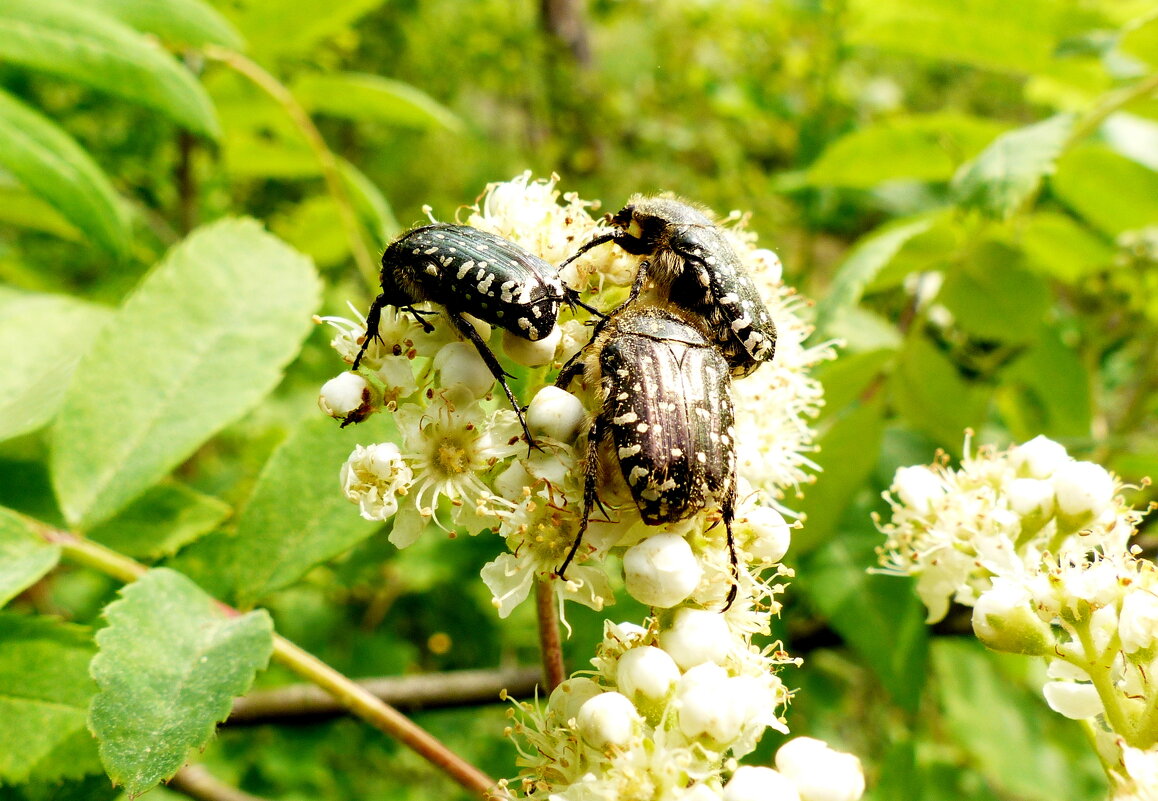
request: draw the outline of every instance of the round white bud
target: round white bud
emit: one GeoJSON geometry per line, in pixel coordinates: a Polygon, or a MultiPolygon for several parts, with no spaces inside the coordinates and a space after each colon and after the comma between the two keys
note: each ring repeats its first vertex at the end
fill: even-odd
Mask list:
{"type": "Polygon", "coordinates": [[[616,678],[616,682],[621,692],[630,699],[637,700],[641,697],[649,701],[659,701],[666,697],[680,678],[679,668],[669,654],[659,648],[652,646],[640,646],[627,651],[618,659],[616,678]]]}
{"type": "Polygon", "coordinates": [[[605,692],[587,700],[578,711],[577,722],[579,733],[591,746],[600,749],[610,746],[626,746],[631,742],[637,725],[640,719],[635,707],[627,697],[617,692],[605,692]]]}
{"type": "Polygon", "coordinates": [[[1059,466],[1052,475],[1060,524],[1064,524],[1071,529],[1080,528],[1098,517],[1113,502],[1114,484],[1112,476],[1101,466],[1091,462],[1069,461],[1059,466]]]}
{"type": "Polygon", "coordinates": [[[940,479],[934,471],[924,466],[900,467],[896,472],[892,487],[900,501],[918,514],[928,514],[938,501],[944,497],[945,489],[940,479]]]}
{"type": "Polygon", "coordinates": [[[576,677],[565,680],[551,692],[548,702],[548,714],[561,724],[566,724],[577,716],[583,705],[590,699],[604,693],[598,684],[591,679],[584,677],[576,677]]]}
{"type": "Polygon", "coordinates": [[[705,783],[700,783],[686,788],[675,797],[675,801],[721,801],[721,791],[716,789],[705,783]]]}
{"type": "Polygon", "coordinates": [[[1119,616],[1118,629],[1122,644],[1122,650],[1128,654],[1151,647],[1158,638],[1158,600],[1150,589],[1139,587],[1128,593],[1123,600],[1119,616]]]}
{"type": "Polygon", "coordinates": [[[502,340],[502,346],[505,354],[514,361],[525,366],[533,367],[548,364],[553,360],[563,335],[562,330],[557,324],[548,335],[536,341],[528,340],[504,330],[502,340]]]}
{"type": "Polygon", "coordinates": [[[484,342],[489,340],[492,332],[492,328],[491,324],[483,320],[468,313],[462,313],[461,315],[476,331],[484,342]]]}
{"type": "Polygon", "coordinates": [[[372,401],[372,392],[369,382],[361,375],[355,372],[346,371],[324,383],[319,394],[318,405],[325,414],[338,419],[344,419],[354,416],[358,418],[352,421],[353,423],[365,417],[365,413],[359,416],[354,413],[367,412],[372,401]]]}
{"type": "Polygon", "coordinates": [[[1027,478],[1016,478],[1007,486],[1007,495],[1012,511],[1022,518],[1020,527],[1022,534],[1027,536],[1035,533],[1053,517],[1055,506],[1055,492],[1053,482],[1046,480],[1027,478]]]}
{"type": "Polygon", "coordinates": [[[1103,712],[1104,708],[1095,688],[1092,684],[1082,684],[1066,681],[1050,681],[1043,686],[1043,694],[1049,707],[1059,714],[1074,720],[1083,720],[1095,717],[1103,712]]]}
{"type": "Polygon", "coordinates": [[[445,387],[461,384],[475,399],[484,397],[493,387],[495,378],[475,347],[463,342],[452,342],[442,347],[434,357],[433,367],[440,375],[441,384],[445,387]]]}
{"type": "Polygon", "coordinates": [[[1041,479],[1049,478],[1058,467],[1071,460],[1064,446],[1042,435],[1039,435],[1012,450],[1009,461],[1019,476],[1041,479]]]}
{"type": "Polygon", "coordinates": [[[531,401],[526,412],[527,424],[532,431],[561,442],[571,442],[577,437],[586,417],[586,410],[578,397],[556,386],[548,385],[539,390],[531,401]]]}
{"type": "Polygon", "coordinates": [[[623,557],[626,591],[635,599],[646,605],[663,608],[670,608],[688,598],[700,582],[703,571],[690,546],[684,538],[674,534],[656,534],[627,550],[623,557]]]}
{"type": "Polygon", "coordinates": [[[773,508],[761,506],[753,506],[745,513],[744,518],[737,523],[737,528],[741,531],[748,530],[750,538],[744,549],[757,561],[766,564],[775,564],[783,558],[789,548],[791,540],[791,528],[782,515],[773,508]]]}
{"type": "Polygon", "coordinates": [[[745,765],[738,768],[724,788],[722,801],[801,801],[800,796],[794,784],[786,777],[774,769],[766,767],[745,765]]]}
{"type": "Polygon", "coordinates": [[[659,634],[660,645],[684,671],[705,662],[720,663],[724,661],[732,647],[734,639],[723,615],[703,609],[683,608],[675,613],[671,626],[659,634]]]}
{"type": "Polygon", "coordinates": [[[794,784],[802,801],[856,801],[864,794],[865,780],[860,760],[854,755],[834,750],[821,740],[805,737],[797,737],[787,742],[777,751],[775,762],[777,769],[794,784]]]}
{"type": "Polygon", "coordinates": [[[687,671],[678,683],[676,694],[679,712],[679,726],[684,735],[690,738],[705,736],[718,743],[730,743],[737,738],[748,719],[748,706],[749,700],[743,691],[749,688],[748,684],[734,684],[724,668],[717,664],[707,662],[696,666],[687,671]]]}
{"type": "Polygon", "coordinates": [[[993,586],[980,595],[973,607],[972,622],[975,635],[988,647],[996,651],[1029,655],[1041,655],[1052,651],[1054,639],[1049,625],[1036,614],[1032,597],[1026,588],[1017,582],[998,577],[993,579],[993,586]]]}

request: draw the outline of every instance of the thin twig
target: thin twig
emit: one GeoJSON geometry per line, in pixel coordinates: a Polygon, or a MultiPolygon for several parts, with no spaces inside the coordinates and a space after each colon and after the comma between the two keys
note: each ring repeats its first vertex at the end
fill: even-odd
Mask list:
{"type": "MultiPolygon", "coordinates": [[[[468,670],[424,675],[363,679],[356,682],[376,697],[402,711],[490,704],[498,703],[503,689],[512,698],[531,698],[542,676],[537,667],[518,667],[504,670],[468,670]]],[[[314,722],[342,715],[348,712],[333,697],[313,684],[296,684],[251,693],[234,701],[232,712],[225,725],[254,725],[285,722],[314,722]]]]}
{"type": "Polygon", "coordinates": [[[261,66],[237,52],[214,45],[206,45],[202,52],[206,57],[223,63],[249,79],[282,106],[301,132],[317,158],[328,190],[334,200],[353,255],[359,269],[372,286],[378,283],[378,268],[363,239],[361,226],[348,194],[336,159],[308,113],[289,89],[261,66]]]}
{"type": "Polygon", "coordinates": [[[187,796],[198,801],[265,801],[265,799],[248,793],[230,785],[215,777],[203,765],[187,765],[179,770],[166,785],[169,789],[187,796]]]}
{"type": "Polygon", "coordinates": [[[564,681],[566,676],[554,589],[550,580],[539,579],[536,583],[536,605],[540,643],[546,687],[548,693],[564,681]]]}
{"type": "Polygon", "coordinates": [[[1106,94],[1075,126],[1066,142],[1065,149],[1068,149],[1095,131],[1110,115],[1131,103],[1158,91],[1158,72],[1132,85],[1106,94]]]}

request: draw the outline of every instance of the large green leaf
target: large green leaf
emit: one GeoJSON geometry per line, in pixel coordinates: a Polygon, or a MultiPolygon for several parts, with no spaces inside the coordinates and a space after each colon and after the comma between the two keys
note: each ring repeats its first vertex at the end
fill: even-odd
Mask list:
{"type": "Polygon", "coordinates": [[[305,55],[321,42],[349,30],[355,21],[383,4],[385,0],[330,0],[324,3],[295,3],[287,6],[286,0],[250,0],[243,4],[234,4],[226,12],[246,37],[257,56],[264,60],[305,55]]]}
{"type": "Polygon", "coordinates": [[[967,260],[949,273],[936,299],[953,314],[955,325],[980,339],[999,342],[1024,342],[1035,337],[1050,311],[1051,294],[1044,278],[1026,269],[1020,252],[1002,243],[990,240],[978,243],[970,250],[967,260]]]}
{"type": "Polygon", "coordinates": [[[294,583],[316,564],[336,556],[380,529],[380,525],[363,520],[339,488],[340,467],[358,443],[391,439],[395,432],[389,415],[379,415],[358,426],[341,429],[330,418],[317,414],[302,424],[278,447],[266,464],[249,501],[240,514],[235,531],[215,533],[183,552],[177,565],[217,595],[236,599],[241,606],[248,607],[272,592],[294,583]]]}
{"type": "Polygon", "coordinates": [[[992,217],[1005,220],[1019,210],[1039,189],[1044,178],[1054,172],[1057,161],[1073,129],[1075,117],[1069,114],[1060,114],[1040,122],[1001,135],[974,160],[962,166],[954,177],[952,186],[957,202],[966,207],[975,208],[992,217]]]}
{"type": "Polygon", "coordinates": [[[1020,231],[1020,243],[1023,249],[1026,268],[1067,283],[1076,283],[1091,273],[1108,269],[1115,251],[1103,237],[1064,213],[1044,211],[1039,211],[1026,220],[1020,231]]]}
{"type": "Polygon", "coordinates": [[[0,607],[5,604],[19,593],[37,581],[57,564],[60,554],[59,546],[49,544],[30,530],[22,518],[9,510],[0,507],[0,607]]]}
{"type": "Polygon", "coordinates": [[[1064,332],[1042,328],[1038,341],[1005,370],[995,400],[1014,441],[1027,441],[1040,433],[1063,442],[1072,438],[1084,438],[1090,435],[1093,408],[1090,388],[1095,385],[1079,351],[1072,345],[1066,344],[1064,332]]]}
{"type": "Polygon", "coordinates": [[[965,381],[953,363],[931,343],[919,336],[911,336],[907,342],[888,384],[891,398],[897,409],[911,425],[932,436],[937,444],[951,452],[958,452],[966,428],[978,429],[984,421],[990,395],[986,387],[965,381]]]}
{"type": "Polygon", "coordinates": [[[463,127],[461,120],[447,108],[419,89],[404,82],[364,73],[304,73],[293,83],[292,90],[295,95],[311,112],[424,130],[439,128],[459,130],[463,127]]]}
{"type": "Polygon", "coordinates": [[[21,782],[30,777],[48,780],[99,772],[95,744],[86,727],[86,711],[96,688],[88,674],[88,664],[94,652],[88,630],[42,618],[0,613],[0,722],[0,784],[21,782]]]}
{"type": "Polygon", "coordinates": [[[1099,229],[1112,236],[1158,223],[1158,172],[1123,157],[1103,145],[1091,144],[1074,148],[1059,162],[1058,171],[1052,182],[1053,191],[1064,203],[1099,229]]]}
{"type": "Polygon", "coordinates": [[[207,44],[215,44],[234,49],[242,49],[245,41],[232,25],[212,6],[200,0],[88,0],[90,7],[98,9],[140,31],[155,34],[164,41],[186,46],[197,47],[207,44]]]}
{"type": "Polygon", "coordinates": [[[53,484],[67,521],[83,529],[107,519],[166,475],[215,432],[253,407],[274,387],[311,327],[310,316],[318,302],[318,278],[309,260],[266,232],[253,220],[224,220],[200,229],[173,250],[128,299],[79,365],[52,434],[53,484]]]}
{"type": "Polygon", "coordinates": [[[67,78],[155,110],[193,131],[215,138],[220,134],[216,117],[207,95],[189,71],[169,55],[128,26],[81,3],[64,0],[5,0],[0,6],[0,60],[67,78]]]}
{"type": "Polygon", "coordinates": [[[172,554],[182,547],[218,527],[233,512],[230,506],[214,497],[196,491],[184,484],[171,481],[153,487],[119,514],[89,531],[88,537],[131,557],[149,559],[172,554]]]}
{"type": "Polygon", "coordinates": [[[122,590],[120,599],[106,608],[109,626],[97,633],[98,654],[92,659],[91,672],[100,689],[91,705],[90,726],[99,743],[100,757],[110,777],[134,797],[172,776],[184,764],[191,750],[203,748],[213,736],[216,723],[228,717],[233,697],[247,692],[257,672],[265,668],[273,649],[272,624],[264,609],[239,616],[226,610],[183,575],[166,569],[155,569],[122,590]]]}
{"type": "Polygon", "coordinates": [[[84,234],[72,224],[50,204],[11,177],[0,173],[0,225],[9,225],[46,233],[71,242],[81,242],[84,234]]]}
{"type": "Polygon", "coordinates": [[[984,146],[1007,127],[989,119],[947,112],[888,119],[852,132],[830,144],[807,172],[812,184],[870,188],[884,181],[902,179],[932,181],[948,181],[962,162],[980,152],[984,146]]]}
{"type": "Polygon", "coordinates": [[[6,388],[0,399],[0,441],[37,429],[52,419],[62,403],[74,367],[96,334],[112,315],[111,309],[63,296],[26,293],[0,287],[0,353],[6,354],[0,361],[0,385],[6,388]]]}
{"type": "MultiPolygon", "coordinates": [[[[131,235],[129,222],[116,193],[105,174],[81,146],[53,122],[7,93],[0,91],[0,163],[27,188],[50,204],[68,220],[90,236],[94,244],[119,257],[127,251],[131,235]]],[[[2,36],[3,12],[0,7],[0,36],[2,36]]]]}

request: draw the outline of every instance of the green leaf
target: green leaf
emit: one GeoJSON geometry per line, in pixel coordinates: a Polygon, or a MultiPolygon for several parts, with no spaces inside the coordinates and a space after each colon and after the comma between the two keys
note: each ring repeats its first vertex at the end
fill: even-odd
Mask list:
{"type": "Polygon", "coordinates": [[[173,249],[132,294],[81,361],[52,433],[52,479],[64,515],[71,524],[84,530],[111,517],[173,469],[214,433],[252,408],[275,386],[312,326],[310,316],[318,303],[318,279],[310,261],[250,221],[225,219],[198,230],[173,249]]]}
{"type": "Polygon", "coordinates": [[[212,6],[200,0],[87,0],[90,6],[118,19],[125,24],[140,31],[156,35],[164,41],[182,46],[197,47],[208,44],[214,44],[237,50],[244,48],[244,40],[234,27],[212,6]]]}
{"type": "Polygon", "coordinates": [[[986,388],[965,381],[951,361],[929,342],[919,337],[910,337],[899,359],[898,368],[890,378],[889,389],[894,405],[910,424],[933,437],[937,444],[952,452],[958,451],[966,428],[978,429],[984,420],[990,394],[986,388]]]}
{"type": "Polygon", "coordinates": [[[821,411],[821,419],[843,411],[857,403],[862,395],[874,381],[878,381],[887,374],[896,356],[896,348],[879,348],[860,352],[842,352],[839,358],[821,366],[816,375],[824,387],[825,404],[821,411]]]}
{"type": "Polygon", "coordinates": [[[1026,267],[1040,274],[1071,284],[1076,283],[1088,275],[1109,267],[1114,254],[1113,248],[1103,238],[1069,216],[1061,213],[1042,211],[1034,214],[1026,221],[1021,233],[1021,245],[1026,257],[1026,267]]]}
{"type": "Polygon", "coordinates": [[[0,508],[0,608],[6,604],[18,594],[36,582],[57,564],[60,554],[59,546],[46,542],[28,527],[24,519],[7,509],[0,508]]]}
{"type": "Polygon", "coordinates": [[[1061,332],[1051,329],[1042,329],[1037,342],[1004,371],[996,399],[998,406],[1014,440],[1025,442],[1040,433],[1063,442],[1071,438],[1089,437],[1093,410],[1090,388],[1094,385],[1078,351],[1065,343],[1061,332]]]}
{"type": "Polygon", "coordinates": [[[86,711],[96,688],[88,674],[88,665],[94,651],[87,630],[42,618],[0,613],[0,719],[5,723],[0,728],[0,783],[18,783],[30,778],[49,780],[79,777],[99,770],[93,739],[86,729],[86,711]]]}
{"type": "Polygon", "coordinates": [[[868,285],[909,240],[929,230],[937,220],[937,216],[922,216],[886,226],[873,232],[860,240],[838,269],[828,293],[817,305],[817,329],[823,333],[827,331],[837,316],[847,309],[856,306],[868,285]]]}
{"type": "Polygon", "coordinates": [[[1045,176],[1051,175],[1073,129],[1076,118],[1073,114],[1060,114],[1040,122],[1001,135],[974,160],[962,166],[954,177],[952,187],[957,202],[963,206],[976,209],[996,219],[1007,219],[1022,208],[1038,191],[1045,176]]]}
{"type": "Polygon", "coordinates": [[[338,164],[343,180],[366,227],[378,240],[382,246],[396,238],[402,229],[389,202],[379,189],[367,176],[346,160],[340,159],[338,164]]]}
{"type": "Polygon", "coordinates": [[[168,482],[149,489],[146,493],[115,517],[88,532],[88,537],[131,557],[149,559],[172,554],[184,546],[215,529],[232,513],[232,507],[214,497],[198,492],[181,483],[168,482]]]}
{"type": "Polygon", "coordinates": [[[292,92],[304,106],[313,113],[421,130],[442,129],[457,131],[464,127],[461,120],[450,110],[419,89],[404,82],[364,73],[303,73],[292,85],[292,92]]]}
{"type": "Polygon", "coordinates": [[[303,201],[288,208],[271,219],[269,223],[271,231],[292,246],[311,258],[318,267],[323,269],[341,264],[350,256],[349,240],[345,231],[339,207],[330,194],[317,194],[306,197],[303,201]]]}
{"type": "Polygon", "coordinates": [[[80,242],[84,235],[51,205],[15,181],[0,180],[0,224],[9,225],[49,234],[70,242],[80,242]]]}
{"type": "MultiPolygon", "coordinates": [[[[116,256],[121,256],[127,251],[131,237],[130,224],[116,193],[106,176],[83,148],[52,121],[5,92],[0,91],[0,163],[29,190],[50,204],[68,220],[90,236],[95,244],[116,256]]],[[[0,36],[2,36],[3,13],[0,9],[0,36]]],[[[0,41],[0,55],[5,46],[0,41]]]]}
{"type": "Polygon", "coordinates": [[[300,3],[292,5],[292,13],[288,12],[285,0],[250,0],[244,4],[230,9],[232,20],[246,37],[259,60],[274,60],[284,57],[304,56],[323,41],[349,30],[356,20],[382,5],[385,0],[330,0],[324,3],[300,3]]]}
{"type": "Polygon", "coordinates": [[[78,3],[65,0],[6,0],[0,7],[0,60],[70,79],[152,109],[195,132],[217,139],[219,129],[213,108],[205,92],[187,69],[140,34],[113,18],[78,3]]]}
{"type": "Polygon", "coordinates": [[[382,525],[361,519],[356,508],[342,494],[339,483],[340,468],[356,445],[369,441],[383,441],[396,437],[391,416],[380,414],[359,425],[341,429],[329,418],[313,414],[277,448],[264,467],[248,503],[239,515],[235,533],[216,533],[182,553],[177,565],[217,595],[235,599],[240,606],[249,607],[269,594],[296,582],[312,567],[339,554],[379,530],[382,525]]]}
{"type": "Polygon", "coordinates": [[[888,119],[854,131],[830,144],[808,170],[809,183],[867,189],[889,180],[948,181],[962,161],[975,155],[1007,126],[991,120],[956,113],[947,112],[888,119]]]}
{"type": "Polygon", "coordinates": [[[1053,192],[1070,208],[1108,235],[1115,236],[1127,231],[1155,225],[1158,220],[1158,173],[1123,157],[1102,145],[1091,144],[1075,147],[1059,162],[1058,173],[1052,181],[1053,192]]]}
{"type": "Polygon", "coordinates": [[[0,287],[0,352],[6,355],[0,362],[0,385],[7,389],[0,399],[0,441],[35,430],[52,419],[63,402],[73,369],[94,336],[113,314],[107,308],[62,296],[27,293],[0,287]]]}
{"type": "Polygon", "coordinates": [[[97,633],[98,652],[90,668],[100,690],[91,704],[90,726],[98,741],[101,760],[113,781],[124,786],[130,796],[137,796],[172,776],[185,762],[192,750],[205,747],[213,735],[216,723],[228,717],[233,697],[247,692],[257,671],[265,668],[273,649],[273,625],[264,609],[239,616],[229,612],[184,576],[167,569],[154,569],[121,591],[121,599],[106,607],[109,626],[97,633]]]}
{"type": "Polygon", "coordinates": [[[999,242],[989,240],[978,244],[969,254],[967,261],[950,272],[936,299],[953,314],[955,324],[978,338],[998,342],[1024,342],[1036,336],[1050,309],[1051,293],[1044,279],[1026,269],[1020,252],[999,242]]]}
{"type": "MultiPolygon", "coordinates": [[[[938,639],[932,651],[932,661],[939,689],[939,699],[950,734],[966,749],[972,763],[1008,797],[1048,801],[1064,798],[1104,798],[1107,789],[1093,750],[1089,748],[1078,722],[1062,718],[1048,709],[1039,693],[1026,691],[1008,675],[1024,669],[1026,659],[988,654],[979,644],[969,639],[938,639]]],[[[1040,687],[1040,676],[1031,682],[1040,687]]]]}

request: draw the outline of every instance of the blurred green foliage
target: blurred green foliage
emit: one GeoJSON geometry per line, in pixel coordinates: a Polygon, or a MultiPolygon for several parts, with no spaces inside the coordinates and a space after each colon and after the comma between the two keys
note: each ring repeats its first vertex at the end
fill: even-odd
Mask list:
{"type": "MultiPolygon", "coordinates": [[[[444,220],[494,182],[530,169],[614,210],[632,193],[671,190],[717,209],[751,212],[750,227],[783,258],[787,280],[816,300],[817,339],[842,338],[842,356],[822,373],[829,403],[819,424],[821,475],[793,505],[809,515],[791,554],[797,568],[779,633],[806,666],[784,676],[799,692],[789,717],[794,733],[822,736],[866,760],[872,799],[1098,799],[1105,782],[1073,727],[1045,709],[1038,676],[951,638],[961,627],[930,632],[906,582],[867,574],[880,538],[870,519],[897,466],[961,451],[964,428],[1001,445],[1043,433],[1135,482],[1158,472],[1158,362],[1158,8],[1139,0],[685,0],[576,0],[561,21],[530,2],[438,0],[215,0],[7,0],[0,4],[0,335],[6,355],[0,367],[0,504],[51,524],[93,525],[92,537],[145,560],[166,559],[223,596],[268,607],[279,631],[354,677],[534,662],[538,656],[533,612],[525,607],[500,624],[476,575],[498,542],[425,540],[401,554],[327,499],[276,500],[335,471],[344,441],[310,423],[315,388],[339,367],[322,334],[286,333],[283,351],[232,375],[262,398],[243,397],[210,360],[212,385],[170,388],[183,441],[99,478],[124,490],[90,506],[95,453],[48,445],[88,424],[113,437],[112,450],[155,419],[139,399],[123,430],[66,412],[85,405],[85,386],[67,390],[73,366],[139,282],[193,229],[228,215],[250,215],[317,264],[324,280],[320,310],[336,314],[373,296],[375,252],[430,207],[444,220]],[[297,542],[276,538],[317,511],[297,542]],[[277,390],[264,396],[294,353],[277,390]]],[[[0,592],[18,594],[0,628],[0,710],[23,684],[20,642],[61,653],[56,672],[69,723],[28,753],[0,754],[0,799],[105,798],[92,754],[63,765],[80,743],[77,694],[93,692],[79,665],[117,585],[69,564],[39,580],[56,555],[28,544],[6,513],[0,535],[0,592]],[[34,613],[64,617],[69,624],[21,620],[34,613]]],[[[454,790],[420,759],[353,721],[224,731],[202,758],[217,774],[252,792],[285,799],[453,797],[454,790]]],[[[256,277],[227,315],[191,332],[154,325],[109,333],[128,375],[157,355],[164,368],[223,325],[254,326],[263,286],[309,301],[308,277],[290,278],[298,258],[267,238],[250,239],[214,225],[220,259],[256,277]]],[[[419,721],[493,776],[515,774],[500,709],[424,713],[419,721]]],[[[600,636],[601,615],[577,610],[566,651],[580,669],[600,636]]],[[[42,681],[21,731],[47,732],[42,681]]],[[[214,269],[219,257],[180,250],[194,274],[214,269]]],[[[627,602],[613,616],[638,621],[646,611],[627,602]]],[[[277,667],[258,677],[265,686],[288,680],[277,667]]],[[[768,758],[777,742],[769,735],[756,756],[768,758]]]]}

